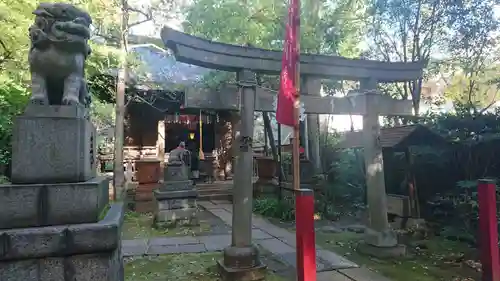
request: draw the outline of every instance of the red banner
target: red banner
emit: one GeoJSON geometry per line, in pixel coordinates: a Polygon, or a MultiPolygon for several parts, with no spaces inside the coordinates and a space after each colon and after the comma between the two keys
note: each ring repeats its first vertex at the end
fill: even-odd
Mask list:
{"type": "Polygon", "coordinates": [[[298,36],[300,36],[299,27],[300,21],[299,14],[300,0],[290,0],[288,15],[288,20],[286,27],[284,46],[282,61],[282,68],[280,76],[280,87],[278,97],[276,113],[276,119],[279,124],[290,126],[294,126],[298,124],[298,116],[294,116],[294,112],[295,102],[299,93],[297,90],[298,68],[299,56],[300,54],[298,36]]]}

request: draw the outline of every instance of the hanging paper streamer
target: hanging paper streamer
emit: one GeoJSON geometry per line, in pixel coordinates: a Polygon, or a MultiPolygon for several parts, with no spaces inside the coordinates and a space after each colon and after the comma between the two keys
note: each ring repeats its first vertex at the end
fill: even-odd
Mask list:
{"type": "Polygon", "coordinates": [[[203,129],[202,114],[200,109],[199,118],[199,139],[200,143],[199,148],[199,158],[200,160],[204,160],[205,159],[203,151],[203,129]]]}

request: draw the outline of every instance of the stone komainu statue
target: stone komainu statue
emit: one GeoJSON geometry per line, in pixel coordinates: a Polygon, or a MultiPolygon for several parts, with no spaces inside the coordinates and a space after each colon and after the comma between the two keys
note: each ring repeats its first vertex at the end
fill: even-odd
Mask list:
{"type": "Polygon", "coordinates": [[[89,29],[92,19],[87,13],[69,4],[61,3],[41,3],[33,13],[36,17],[34,23],[29,30],[31,45],[29,53],[29,61],[32,80],[32,90],[31,103],[46,105],[81,105],[88,107],[91,101],[84,75],[85,60],[89,56],[91,51],[88,42],[90,35],[89,29]]]}

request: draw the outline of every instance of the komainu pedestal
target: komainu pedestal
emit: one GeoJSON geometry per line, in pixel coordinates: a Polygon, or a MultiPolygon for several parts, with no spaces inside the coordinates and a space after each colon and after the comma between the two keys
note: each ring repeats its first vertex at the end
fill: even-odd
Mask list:
{"type": "Polygon", "coordinates": [[[184,172],[187,171],[187,167],[181,164],[167,164],[165,175],[165,180],[160,188],[154,191],[154,196],[156,201],[155,208],[155,223],[156,227],[167,227],[174,226],[178,224],[198,225],[197,214],[198,211],[197,202],[198,193],[192,181],[188,179],[188,174],[184,172]]]}
{"type": "Polygon", "coordinates": [[[104,177],[97,177],[95,164],[96,158],[93,126],[85,117],[88,113],[86,109],[75,106],[39,105],[30,104],[27,109],[26,113],[15,120],[12,184],[0,185],[0,280],[19,281],[64,281],[68,280],[97,281],[123,281],[123,266],[121,250],[121,227],[123,219],[123,204],[113,204],[108,211],[108,179],[104,177]]]}
{"type": "Polygon", "coordinates": [[[29,30],[31,45],[29,56],[32,87],[32,94],[25,112],[14,121],[12,160],[12,184],[0,185],[0,281],[124,281],[121,247],[121,229],[124,211],[123,204],[119,203],[108,206],[108,178],[96,176],[96,132],[89,116],[90,97],[84,77],[85,60],[91,52],[87,42],[90,36],[89,26],[93,22],[87,13],[69,4],[61,3],[41,3],[34,12],[36,20],[29,30]]]}
{"type": "Polygon", "coordinates": [[[17,118],[14,127],[13,135],[12,170],[11,182],[16,183],[65,183],[86,181],[96,176],[96,133],[92,124],[88,119],[88,110],[81,106],[60,106],[54,105],[50,106],[30,104],[23,115],[17,118]]]}

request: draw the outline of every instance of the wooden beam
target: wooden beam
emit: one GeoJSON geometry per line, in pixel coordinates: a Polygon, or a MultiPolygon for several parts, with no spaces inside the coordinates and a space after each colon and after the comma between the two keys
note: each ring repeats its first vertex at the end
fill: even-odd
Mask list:
{"type": "MultiPolygon", "coordinates": [[[[384,95],[373,93],[366,94],[357,92],[353,92],[347,97],[324,97],[304,95],[300,98],[304,106],[305,112],[310,114],[361,115],[366,114],[366,95],[376,95],[376,105],[369,105],[378,107],[378,112],[380,116],[395,116],[393,115],[405,116],[412,115],[412,102],[409,100],[396,100],[384,95]]],[[[216,91],[205,89],[201,89],[191,88],[186,91],[184,108],[189,108],[238,111],[239,107],[240,94],[237,86],[228,86],[216,91]]],[[[256,90],[255,111],[264,112],[274,112],[274,102],[277,94],[267,89],[257,88],[256,90]]]]}

